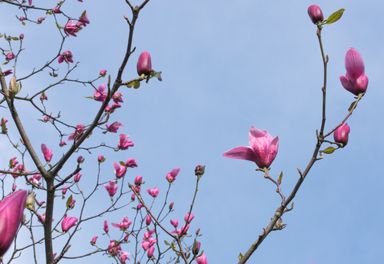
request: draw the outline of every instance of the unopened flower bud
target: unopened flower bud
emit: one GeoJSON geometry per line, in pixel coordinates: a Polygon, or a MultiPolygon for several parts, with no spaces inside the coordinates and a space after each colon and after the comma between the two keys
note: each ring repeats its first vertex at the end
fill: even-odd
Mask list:
{"type": "Polygon", "coordinates": [[[197,165],[195,168],[195,175],[199,177],[200,176],[202,176],[205,172],[205,166],[203,165],[197,165]]]}
{"type": "Polygon", "coordinates": [[[151,57],[150,53],[145,51],[140,54],[137,64],[137,71],[139,75],[145,74],[146,75],[150,74],[152,70],[151,57]]]}
{"type": "Polygon", "coordinates": [[[308,7],[308,14],[310,18],[314,24],[318,24],[318,23],[323,21],[324,19],[324,17],[322,11],[320,7],[316,5],[312,5],[308,7]]]}
{"type": "Polygon", "coordinates": [[[340,144],[344,147],[348,143],[348,139],[350,130],[350,128],[347,123],[344,123],[338,127],[334,132],[334,138],[335,142],[340,144]]]}
{"type": "Polygon", "coordinates": [[[201,243],[199,241],[195,240],[193,245],[192,252],[195,256],[199,254],[201,243]]]}

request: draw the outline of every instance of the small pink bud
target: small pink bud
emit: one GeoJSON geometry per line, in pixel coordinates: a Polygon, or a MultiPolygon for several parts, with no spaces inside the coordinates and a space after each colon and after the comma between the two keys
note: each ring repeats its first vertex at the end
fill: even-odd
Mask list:
{"type": "Polygon", "coordinates": [[[107,220],[105,220],[103,225],[103,229],[105,233],[108,233],[109,232],[109,228],[107,220]]]}
{"type": "Polygon", "coordinates": [[[106,160],[104,156],[103,155],[99,155],[98,158],[98,162],[101,163],[102,163],[106,160]]]}
{"type": "Polygon", "coordinates": [[[185,222],[188,224],[194,219],[194,215],[191,213],[187,213],[184,218],[185,222]]]}
{"type": "Polygon", "coordinates": [[[338,127],[334,132],[334,140],[335,142],[340,144],[344,147],[348,143],[348,139],[350,131],[350,128],[347,123],[344,123],[338,127]]]}
{"type": "Polygon", "coordinates": [[[5,59],[8,61],[12,60],[16,57],[15,56],[13,52],[10,52],[5,55],[5,59]]]}
{"type": "Polygon", "coordinates": [[[195,240],[192,248],[192,252],[194,255],[198,255],[200,250],[201,244],[199,241],[195,240]]]}
{"type": "Polygon", "coordinates": [[[62,191],[62,195],[65,195],[67,193],[68,189],[68,187],[63,187],[62,191]]]}
{"type": "Polygon", "coordinates": [[[45,19],[45,17],[39,17],[36,22],[38,23],[36,24],[41,24],[45,19]]]}
{"type": "Polygon", "coordinates": [[[103,69],[101,71],[100,69],[99,75],[104,77],[107,73],[107,70],[103,69]]]}
{"type": "Polygon", "coordinates": [[[24,39],[24,34],[22,32],[19,36],[19,39],[22,40],[24,39]]]}
{"type": "Polygon", "coordinates": [[[152,220],[151,216],[149,215],[147,215],[145,219],[146,225],[149,226],[151,224],[152,220]]]}
{"type": "Polygon", "coordinates": [[[84,157],[80,155],[79,157],[78,155],[77,162],[77,163],[81,164],[82,163],[85,161],[84,157]]]}
{"type": "Polygon", "coordinates": [[[52,11],[53,13],[57,14],[61,13],[60,6],[57,6],[53,8],[52,11]]]}
{"type": "Polygon", "coordinates": [[[140,54],[137,64],[137,71],[139,75],[145,74],[146,75],[150,74],[152,70],[151,57],[150,53],[145,51],[140,54]]]}
{"type": "Polygon", "coordinates": [[[136,175],[134,182],[136,186],[140,186],[143,182],[143,177],[139,175],[137,177],[136,175]]]}
{"type": "Polygon", "coordinates": [[[99,236],[93,236],[90,242],[90,244],[94,246],[96,244],[98,237],[99,236]]]}
{"type": "Polygon", "coordinates": [[[312,5],[308,7],[308,14],[310,18],[314,24],[318,24],[318,23],[323,21],[324,19],[322,11],[320,7],[316,5],[312,5]]]}
{"type": "Polygon", "coordinates": [[[52,150],[51,150],[44,144],[42,144],[41,147],[42,152],[44,156],[44,159],[48,162],[50,162],[52,158],[53,154],[52,150]]]}
{"type": "Polygon", "coordinates": [[[176,228],[178,227],[178,223],[179,224],[177,219],[171,219],[170,222],[173,227],[176,228]]]}
{"type": "Polygon", "coordinates": [[[170,212],[172,210],[174,206],[174,202],[172,202],[174,201],[170,202],[169,207],[170,212]]]}
{"type": "Polygon", "coordinates": [[[75,173],[74,179],[74,183],[75,181],[76,183],[80,181],[82,175],[79,171],[76,175],[75,173]]]}

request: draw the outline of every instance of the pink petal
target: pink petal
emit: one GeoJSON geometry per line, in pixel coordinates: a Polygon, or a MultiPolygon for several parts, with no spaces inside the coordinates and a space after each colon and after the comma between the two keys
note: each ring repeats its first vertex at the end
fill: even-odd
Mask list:
{"type": "Polygon", "coordinates": [[[238,159],[247,160],[255,162],[255,157],[253,149],[249,147],[241,146],[240,147],[236,147],[224,153],[223,156],[230,158],[238,159]]]}

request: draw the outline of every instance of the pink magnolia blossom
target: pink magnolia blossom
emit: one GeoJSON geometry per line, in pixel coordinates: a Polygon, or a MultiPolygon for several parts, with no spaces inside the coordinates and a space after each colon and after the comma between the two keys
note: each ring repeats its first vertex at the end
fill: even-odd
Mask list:
{"type": "Polygon", "coordinates": [[[208,264],[208,261],[206,256],[204,252],[203,254],[197,257],[196,259],[196,263],[199,264],[208,264]]]}
{"type": "Polygon", "coordinates": [[[76,33],[82,28],[77,24],[78,23],[72,20],[70,20],[65,24],[64,29],[64,31],[66,35],[71,36],[77,36],[76,33]]]}
{"type": "Polygon", "coordinates": [[[340,76],[340,80],[343,87],[347,90],[355,95],[357,95],[361,93],[365,93],[368,85],[368,78],[365,74],[365,69],[364,62],[359,52],[352,48],[347,51],[345,58],[346,76],[340,76]]]}
{"type": "Polygon", "coordinates": [[[95,245],[97,241],[98,237],[99,236],[93,236],[90,242],[91,245],[95,245]]]}
{"type": "Polygon", "coordinates": [[[118,147],[119,149],[124,150],[128,149],[129,147],[133,147],[134,145],[133,141],[131,141],[128,135],[124,134],[120,134],[119,138],[119,142],[118,147]]]}
{"type": "Polygon", "coordinates": [[[16,235],[19,227],[22,220],[25,203],[27,198],[28,192],[24,190],[19,190],[9,195],[0,201],[0,259],[3,256],[10,246],[16,235]]]}
{"type": "Polygon", "coordinates": [[[52,158],[53,154],[52,150],[48,148],[45,144],[41,144],[41,150],[44,156],[44,159],[48,162],[50,162],[52,158]]]}
{"type": "Polygon", "coordinates": [[[106,97],[107,97],[106,86],[105,84],[101,84],[101,86],[100,84],[94,93],[93,98],[96,101],[102,102],[105,101],[106,97]]]}
{"type": "Polygon", "coordinates": [[[322,11],[320,7],[316,5],[312,5],[308,7],[308,14],[313,23],[316,24],[319,22],[321,22],[325,19],[324,18],[322,11]]]}
{"type": "Polygon", "coordinates": [[[15,56],[13,52],[9,52],[5,55],[5,59],[8,61],[12,60],[16,57],[15,56]]]}
{"type": "Polygon", "coordinates": [[[150,74],[152,70],[151,57],[150,53],[146,51],[145,51],[140,54],[137,64],[137,71],[139,75],[145,74],[146,75],[150,74]]]}
{"type": "Polygon", "coordinates": [[[66,145],[68,144],[64,141],[66,140],[61,139],[63,140],[60,140],[59,145],[61,147],[65,146],[66,145]]]}
{"type": "Polygon", "coordinates": [[[120,122],[114,121],[116,122],[112,122],[114,123],[108,125],[108,124],[106,125],[107,131],[112,133],[116,133],[118,130],[122,125],[120,122]]]}
{"type": "Polygon", "coordinates": [[[127,170],[125,166],[121,165],[120,163],[114,162],[113,167],[114,165],[115,170],[116,171],[114,171],[117,178],[121,178],[126,174],[126,170],[127,170]]]}
{"type": "Polygon", "coordinates": [[[181,168],[176,168],[172,169],[168,174],[167,172],[166,178],[169,183],[173,183],[171,182],[175,181],[176,178],[179,173],[180,169],[181,168]]]}
{"type": "Polygon", "coordinates": [[[347,123],[344,123],[338,127],[334,132],[333,134],[334,138],[334,141],[343,145],[343,146],[347,145],[350,131],[350,128],[347,123]]]}
{"type": "Polygon", "coordinates": [[[85,11],[84,10],[79,19],[79,22],[81,22],[82,26],[85,26],[90,23],[90,22],[87,16],[87,12],[85,11]]]}
{"type": "Polygon", "coordinates": [[[69,229],[73,227],[77,224],[78,218],[74,217],[71,217],[65,216],[62,221],[61,224],[62,230],[63,232],[67,232],[69,229]]]}
{"type": "Polygon", "coordinates": [[[28,0],[28,4],[31,5],[32,5],[32,0],[28,0]]]}
{"type": "Polygon", "coordinates": [[[112,226],[116,227],[123,231],[127,230],[130,226],[132,223],[129,219],[128,217],[124,217],[120,223],[112,223],[112,226]]]}
{"type": "Polygon", "coordinates": [[[138,166],[136,160],[132,158],[130,158],[125,162],[125,166],[130,168],[134,168],[138,166]]]}
{"type": "Polygon", "coordinates": [[[109,183],[104,185],[104,186],[108,193],[110,197],[112,197],[116,194],[118,187],[117,183],[113,180],[109,181],[109,183]]]}
{"type": "Polygon", "coordinates": [[[224,153],[224,157],[239,159],[247,160],[255,162],[259,168],[268,168],[276,157],[278,151],[279,141],[278,137],[273,138],[267,131],[258,129],[254,127],[251,127],[249,135],[249,142],[250,146],[242,146],[234,148],[224,153]]]}
{"type": "Polygon", "coordinates": [[[159,189],[156,187],[152,188],[151,188],[147,190],[148,194],[154,198],[155,198],[157,197],[159,193],[159,189]]]}
{"type": "Polygon", "coordinates": [[[58,60],[58,62],[59,64],[63,62],[69,63],[73,63],[73,55],[71,51],[69,50],[63,52],[59,55],[58,60]]]}

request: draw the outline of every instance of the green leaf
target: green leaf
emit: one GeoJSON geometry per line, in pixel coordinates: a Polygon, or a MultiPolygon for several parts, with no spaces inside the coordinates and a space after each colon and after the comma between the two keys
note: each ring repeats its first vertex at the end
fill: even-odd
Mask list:
{"type": "Polygon", "coordinates": [[[66,203],[66,207],[69,208],[70,208],[71,202],[72,204],[73,199],[72,195],[70,195],[67,200],[66,203]]]}
{"type": "Polygon", "coordinates": [[[131,81],[127,83],[127,87],[131,88],[135,88],[136,89],[140,87],[140,81],[136,80],[132,80],[134,81],[131,81]]]}
{"type": "Polygon", "coordinates": [[[164,240],[164,244],[168,246],[170,246],[170,243],[166,240],[164,240]]]}
{"type": "Polygon", "coordinates": [[[333,13],[325,20],[325,24],[332,24],[338,21],[342,16],[345,10],[346,9],[342,8],[338,10],[333,13]]]}
{"type": "Polygon", "coordinates": [[[152,77],[156,77],[159,81],[162,81],[162,78],[161,73],[163,72],[160,72],[152,71],[150,75],[151,79],[152,77]]]}
{"type": "Polygon", "coordinates": [[[239,253],[238,258],[239,262],[244,256],[242,253],[239,253]]]}
{"type": "Polygon", "coordinates": [[[279,176],[277,181],[279,185],[281,184],[283,176],[283,172],[281,172],[279,176]]]}
{"type": "Polygon", "coordinates": [[[356,107],[355,103],[356,105],[356,101],[355,101],[353,102],[352,102],[348,109],[348,113],[349,112],[353,111],[356,107]]]}
{"type": "Polygon", "coordinates": [[[332,154],[336,149],[336,148],[329,146],[331,147],[328,147],[325,149],[320,152],[322,152],[326,154],[332,154]]]}

